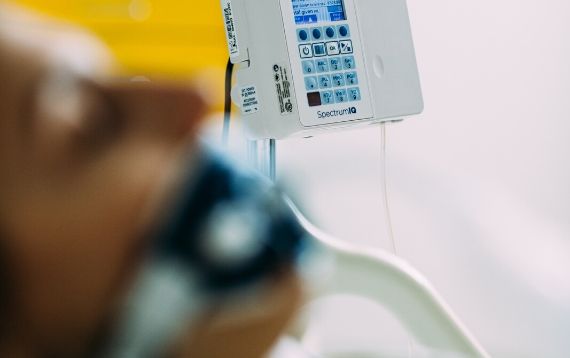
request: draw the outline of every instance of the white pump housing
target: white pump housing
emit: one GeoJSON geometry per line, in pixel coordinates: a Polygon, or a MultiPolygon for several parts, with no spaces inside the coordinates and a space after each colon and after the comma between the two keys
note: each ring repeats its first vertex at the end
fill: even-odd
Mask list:
{"type": "Polygon", "coordinates": [[[232,99],[241,109],[243,121],[251,139],[281,139],[292,136],[311,136],[322,130],[342,128],[357,125],[398,120],[423,112],[423,101],[407,7],[405,0],[221,0],[231,61],[237,65],[237,83],[232,92],[232,99]]]}

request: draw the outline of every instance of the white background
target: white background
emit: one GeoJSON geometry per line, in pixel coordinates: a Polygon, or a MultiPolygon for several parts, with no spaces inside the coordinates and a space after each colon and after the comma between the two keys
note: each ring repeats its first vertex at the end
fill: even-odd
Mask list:
{"type": "MultiPolygon", "coordinates": [[[[568,357],[570,352],[570,3],[566,0],[408,0],[426,104],[425,114],[388,128],[389,180],[392,211],[398,247],[401,255],[426,275],[494,357],[568,357]]],[[[371,128],[322,136],[307,140],[291,140],[279,144],[280,172],[295,181],[309,215],[316,223],[334,235],[357,244],[389,247],[384,225],[380,191],[379,128],[371,128]]],[[[322,306],[323,314],[316,327],[322,349],[356,357],[355,350],[386,356],[407,355],[406,334],[387,313],[368,303],[355,300],[338,300],[322,306]]]]}

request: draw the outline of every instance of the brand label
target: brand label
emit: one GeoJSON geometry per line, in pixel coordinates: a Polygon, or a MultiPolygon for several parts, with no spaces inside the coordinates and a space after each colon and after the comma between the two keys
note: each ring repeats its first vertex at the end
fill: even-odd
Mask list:
{"type": "Polygon", "coordinates": [[[273,66],[273,74],[279,106],[281,115],[289,115],[293,113],[294,106],[292,101],[290,77],[288,67],[277,64],[273,66]]]}
{"type": "Polygon", "coordinates": [[[257,91],[256,86],[248,86],[242,87],[240,92],[241,96],[241,106],[242,114],[246,115],[250,115],[255,113],[260,110],[260,105],[257,91]]]}
{"type": "Polygon", "coordinates": [[[225,24],[225,28],[229,53],[231,58],[238,57],[240,54],[240,49],[237,34],[235,22],[234,13],[231,0],[222,0],[222,7],[224,18],[225,24]]]}
{"type": "Polygon", "coordinates": [[[357,108],[355,107],[348,107],[348,108],[337,110],[339,109],[328,111],[318,111],[317,114],[319,119],[344,116],[357,114],[357,108]]]}

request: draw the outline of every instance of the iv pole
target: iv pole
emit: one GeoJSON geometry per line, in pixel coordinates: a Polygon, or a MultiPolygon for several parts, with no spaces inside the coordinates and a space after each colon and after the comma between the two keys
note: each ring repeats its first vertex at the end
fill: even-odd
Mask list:
{"type": "MultiPolygon", "coordinates": [[[[335,264],[324,286],[312,293],[309,302],[325,297],[338,294],[354,294],[371,299],[394,313],[419,342],[431,349],[469,357],[490,357],[480,344],[461,322],[435,289],[423,275],[402,259],[381,250],[363,250],[334,238],[319,229],[309,222],[290,199],[285,198],[301,224],[313,240],[318,249],[330,256],[335,264]]],[[[251,164],[274,182],[276,177],[276,141],[272,139],[258,141],[248,141],[248,158],[251,164]],[[261,156],[258,150],[261,145],[261,156]]],[[[298,338],[302,338],[308,327],[309,320],[303,320],[297,326],[298,338]]]]}

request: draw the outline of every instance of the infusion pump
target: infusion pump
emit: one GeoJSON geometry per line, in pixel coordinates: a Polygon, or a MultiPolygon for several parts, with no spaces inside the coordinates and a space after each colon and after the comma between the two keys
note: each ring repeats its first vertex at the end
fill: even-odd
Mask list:
{"type": "Polygon", "coordinates": [[[242,119],[252,139],[280,139],[293,136],[311,136],[320,131],[373,123],[399,120],[423,112],[423,101],[406,0],[221,0],[230,59],[237,67],[237,81],[232,90],[232,101],[241,108],[242,119]]]}

